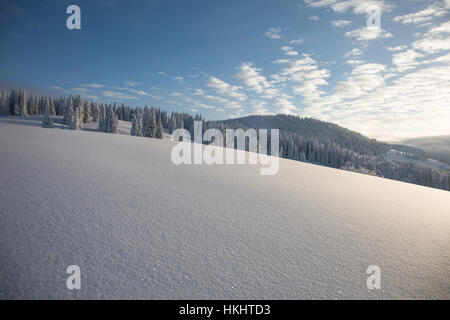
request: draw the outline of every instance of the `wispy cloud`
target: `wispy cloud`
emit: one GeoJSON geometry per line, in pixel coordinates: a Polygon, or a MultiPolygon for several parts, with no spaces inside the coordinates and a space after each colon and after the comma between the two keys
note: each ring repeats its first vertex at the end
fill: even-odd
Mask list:
{"type": "Polygon", "coordinates": [[[270,28],[266,33],[265,31],[264,36],[271,39],[279,39],[281,38],[280,33],[282,32],[282,28],[280,27],[273,27],[275,28],[270,28]]]}
{"type": "Polygon", "coordinates": [[[292,45],[296,45],[304,43],[304,40],[302,39],[294,39],[296,40],[291,40],[289,43],[292,45]]]}
{"type": "Polygon", "coordinates": [[[349,10],[356,14],[366,14],[369,7],[373,6],[377,6],[383,11],[391,11],[394,7],[394,5],[383,0],[303,0],[310,8],[320,8],[327,7],[331,8],[334,12],[339,13],[343,13],[349,10]]]}
{"type": "Polygon", "coordinates": [[[335,20],[331,22],[332,26],[336,28],[340,28],[351,25],[352,23],[351,21],[347,20],[335,20]]]}
{"type": "Polygon", "coordinates": [[[239,87],[231,85],[215,77],[210,77],[208,82],[207,85],[208,87],[213,88],[219,93],[223,95],[226,95],[230,97],[235,98],[241,101],[245,101],[247,97],[244,93],[239,92],[239,87]]]}
{"type": "Polygon", "coordinates": [[[138,90],[131,88],[127,88],[128,91],[141,96],[151,96],[150,94],[142,90],[138,90]]]}
{"type": "Polygon", "coordinates": [[[235,76],[235,78],[243,82],[249,89],[254,91],[259,94],[263,93],[265,89],[272,87],[265,77],[258,73],[262,70],[254,67],[252,63],[243,63],[238,68],[238,72],[235,76]]]}
{"type": "Polygon", "coordinates": [[[142,82],[134,82],[130,81],[126,81],[123,83],[127,86],[131,86],[133,87],[137,86],[142,85],[142,82]]]}
{"type": "Polygon", "coordinates": [[[433,20],[433,19],[441,17],[447,14],[449,12],[445,6],[445,2],[437,1],[431,4],[425,9],[421,10],[417,12],[399,16],[397,16],[392,20],[395,22],[400,22],[403,24],[420,24],[428,22],[433,20]]]}
{"type": "Polygon", "coordinates": [[[379,27],[374,27],[370,26],[372,27],[364,27],[345,33],[345,36],[349,38],[355,38],[359,41],[367,42],[368,41],[374,40],[380,38],[393,38],[393,35],[385,30],[379,27]]]}
{"type": "Polygon", "coordinates": [[[139,99],[137,97],[125,94],[123,92],[119,92],[110,90],[103,90],[105,91],[101,91],[100,95],[104,97],[117,99],[130,100],[135,100],[139,99]]]}
{"type": "Polygon", "coordinates": [[[82,87],[84,87],[96,89],[104,88],[105,86],[105,85],[93,83],[89,84],[81,84],[82,87]]]}

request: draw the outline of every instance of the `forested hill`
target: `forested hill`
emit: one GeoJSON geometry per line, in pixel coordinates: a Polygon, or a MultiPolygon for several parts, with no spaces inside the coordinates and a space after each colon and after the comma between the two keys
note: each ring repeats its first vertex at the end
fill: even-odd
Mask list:
{"type": "Polygon", "coordinates": [[[259,116],[255,115],[247,117],[222,121],[227,127],[239,127],[261,129],[261,128],[270,129],[280,129],[281,134],[291,134],[298,135],[308,140],[317,139],[319,143],[334,143],[345,149],[351,150],[357,153],[365,155],[384,155],[391,147],[391,145],[368,138],[361,134],[339,126],[335,124],[310,118],[303,118],[296,116],[289,115],[259,116]]]}

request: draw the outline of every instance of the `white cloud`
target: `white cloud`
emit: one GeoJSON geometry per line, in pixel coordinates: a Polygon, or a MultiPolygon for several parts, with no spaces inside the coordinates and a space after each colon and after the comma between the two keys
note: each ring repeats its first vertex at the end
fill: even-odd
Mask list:
{"type": "Polygon", "coordinates": [[[156,73],[159,75],[164,76],[165,74],[166,73],[161,71],[156,73]]]}
{"type": "Polygon", "coordinates": [[[130,99],[134,100],[138,99],[137,97],[125,94],[121,92],[119,92],[108,90],[103,90],[105,91],[101,91],[100,95],[104,97],[119,99],[123,99],[126,100],[130,99]]]}
{"type": "Polygon", "coordinates": [[[181,83],[184,82],[184,78],[180,76],[176,76],[178,77],[173,77],[172,79],[177,81],[181,83]]]}
{"type": "Polygon", "coordinates": [[[250,63],[244,63],[238,68],[239,72],[234,76],[252,90],[259,94],[263,94],[266,89],[271,87],[270,83],[268,82],[266,78],[259,73],[261,69],[256,68],[250,63]]]}
{"type": "Polygon", "coordinates": [[[81,84],[82,87],[86,87],[95,89],[104,88],[105,86],[106,85],[91,83],[93,84],[81,84]]]}
{"type": "Polygon", "coordinates": [[[289,65],[281,70],[281,75],[292,81],[300,83],[301,84],[294,85],[292,88],[294,94],[303,96],[304,100],[308,102],[318,99],[323,92],[319,88],[320,86],[329,84],[326,80],[330,75],[329,69],[319,69],[317,62],[305,53],[301,59],[289,60],[282,62],[289,65]]]}
{"type": "Polygon", "coordinates": [[[131,88],[127,88],[127,90],[135,94],[143,96],[150,96],[150,94],[142,90],[138,90],[131,88]]]}
{"type": "Polygon", "coordinates": [[[81,92],[86,92],[89,90],[85,88],[71,88],[67,90],[70,90],[68,91],[81,92]]]}
{"type": "Polygon", "coordinates": [[[363,53],[363,51],[362,50],[358,48],[355,48],[345,54],[345,58],[352,57],[357,57],[362,55],[363,53]]]}
{"type": "Polygon", "coordinates": [[[374,40],[380,38],[392,38],[393,36],[392,34],[379,27],[375,27],[372,26],[368,27],[362,27],[362,28],[347,32],[344,36],[350,38],[355,38],[359,41],[367,42],[368,41],[374,40]]]}
{"type": "Polygon", "coordinates": [[[126,81],[123,83],[127,86],[138,86],[142,84],[141,82],[136,82],[126,81]]]}
{"type": "Polygon", "coordinates": [[[389,51],[395,52],[398,51],[402,51],[406,49],[408,47],[405,45],[400,45],[402,46],[389,47],[385,48],[389,51]]]}
{"type": "Polygon", "coordinates": [[[388,84],[384,81],[390,71],[386,66],[378,64],[368,64],[356,67],[350,75],[336,86],[334,94],[324,96],[310,104],[303,110],[302,115],[314,117],[334,122],[372,137],[388,138],[428,135],[449,134],[448,118],[450,120],[450,64],[450,53],[432,60],[428,63],[440,63],[426,68],[421,68],[398,77],[388,84]]]}
{"type": "Polygon", "coordinates": [[[266,33],[265,31],[264,36],[271,39],[279,39],[281,38],[280,34],[282,31],[283,30],[279,27],[273,27],[275,28],[270,28],[266,33]]]}
{"type": "Polygon", "coordinates": [[[312,15],[314,16],[309,16],[309,20],[315,21],[319,21],[319,17],[317,16],[316,16],[312,15]]]}
{"type": "Polygon", "coordinates": [[[199,108],[206,109],[215,109],[216,107],[202,103],[196,103],[195,106],[199,108]]]}
{"type": "Polygon", "coordinates": [[[394,6],[386,1],[380,0],[303,0],[309,7],[314,8],[330,7],[334,12],[339,13],[343,13],[349,10],[349,9],[353,9],[353,13],[358,14],[366,14],[369,7],[374,6],[379,7],[381,11],[388,11],[392,10],[394,6]]]}
{"type": "Polygon", "coordinates": [[[403,72],[407,70],[412,69],[418,65],[419,64],[416,59],[424,57],[424,55],[415,51],[416,50],[410,49],[405,51],[397,53],[393,55],[392,60],[393,64],[397,67],[396,71],[403,72]]]}
{"type": "Polygon", "coordinates": [[[219,93],[223,95],[226,95],[239,100],[240,101],[245,101],[246,99],[246,95],[242,93],[239,92],[240,87],[234,86],[233,86],[215,77],[210,76],[207,86],[213,88],[219,93]]]}
{"type": "Polygon", "coordinates": [[[305,41],[302,39],[297,39],[295,40],[291,40],[289,43],[292,45],[296,45],[301,44],[305,41]]]}
{"type": "Polygon", "coordinates": [[[364,61],[363,60],[351,59],[349,60],[347,60],[346,63],[351,65],[355,65],[364,64],[364,61]]]}
{"type": "Polygon", "coordinates": [[[292,47],[287,46],[284,46],[280,48],[285,52],[285,54],[288,56],[297,56],[298,54],[298,52],[292,47]]]}
{"type": "Polygon", "coordinates": [[[169,95],[172,97],[179,97],[183,96],[183,94],[178,92],[174,92],[169,95]]]}
{"type": "Polygon", "coordinates": [[[200,89],[196,89],[194,93],[191,95],[196,96],[201,96],[206,94],[206,93],[203,89],[199,88],[200,89]]]}
{"type": "Polygon", "coordinates": [[[372,63],[367,64],[363,64],[355,66],[348,78],[346,80],[338,82],[335,88],[336,94],[339,98],[344,99],[350,99],[362,96],[385,84],[384,79],[382,73],[386,70],[386,66],[380,64],[372,63]]]}
{"type": "Polygon", "coordinates": [[[297,51],[293,50],[292,51],[288,51],[284,53],[288,56],[298,56],[299,53],[297,51]]]}
{"type": "Polygon", "coordinates": [[[426,22],[432,21],[433,19],[441,17],[445,15],[447,10],[443,7],[444,3],[439,2],[435,2],[427,7],[427,8],[414,13],[407,14],[402,16],[397,16],[392,20],[395,22],[400,22],[403,24],[422,24],[426,22]]]}
{"type": "Polygon", "coordinates": [[[218,102],[219,103],[225,104],[229,102],[228,99],[221,97],[210,95],[204,95],[204,98],[207,99],[218,102]]]}
{"type": "Polygon", "coordinates": [[[352,22],[347,20],[334,20],[336,21],[332,21],[332,26],[336,28],[339,28],[351,25],[352,22]]]}
{"type": "Polygon", "coordinates": [[[413,49],[419,50],[427,54],[431,54],[436,53],[441,51],[450,50],[450,21],[442,23],[440,26],[431,29],[426,33],[422,39],[415,41],[412,45],[413,49]]]}
{"type": "Polygon", "coordinates": [[[294,114],[294,111],[296,111],[296,107],[288,100],[283,98],[277,98],[274,104],[278,107],[279,107],[278,112],[278,113],[285,114],[294,114]]]}

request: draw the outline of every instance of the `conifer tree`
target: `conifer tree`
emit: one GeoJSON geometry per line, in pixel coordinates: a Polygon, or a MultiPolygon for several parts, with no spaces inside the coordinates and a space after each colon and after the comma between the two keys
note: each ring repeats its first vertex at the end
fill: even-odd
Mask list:
{"type": "Polygon", "coordinates": [[[105,126],[106,120],[106,110],[104,104],[102,103],[99,110],[99,131],[101,132],[105,132],[106,130],[106,124],[105,126]]]}
{"type": "Polygon", "coordinates": [[[184,122],[182,118],[181,117],[177,123],[177,127],[175,128],[180,129],[184,129],[184,122]]]}
{"type": "Polygon", "coordinates": [[[161,115],[159,115],[158,118],[156,125],[155,136],[155,138],[160,139],[164,138],[163,137],[163,129],[162,124],[161,115]]]}
{"type": "Polygon", "coordinates": [[[19,108],[18,93],[16,89],[13,89],[10,94],[9,97],[9,102],[10,114],[14,116],[19,115],[19,108]]]}
{"type": "Polygon", "coordinates": [[[170,119],[168,128],[169,130],[169,132],[171,135],[176,128],[176,120],[174,115],[172,113],[171,119],[170,119]]]}
{"type": "Polygon", "coordinates": [[[106,133],[118,134],[119,130],[118,127],[118,117],[115,112],[112,106],[110,105],[107,111],[106,120],[106,133]]]}
{"type": "Polygon", "coordinates": [[[70,95],[66,102],[65,110],[64,112],[63,119],[63,123],[67,125],[71,125],[73,121],[74,114],[73,101],[73,97],[74,96],[70,95]]]}
{"type": "Polygon", "coordinates": [[[27,97],[25,89],[21,89],[19,95],[19,115],[22,116],[28,116],[27,102],[27,97]]]}
{"type": "Polygon", "coordinates": [[[137,123],[138,119],[137,118],[138,116],[135,112],[132,116],[131,123],[131,130],[130,132],[131,136],[137,136],[137,123]]]}
{"type": "Polygon", "coordinates": [[[53,128],[53,122],[50,116],[50,107],[49,100],[50,99],[46,98],[44,107],[44,111],[42,125],[43,128],[53,128]]]}
{"type": "Polygon", "coordinates": [[[5,91],[3,91],[0,101],[0,113],[1,115],[5,115],[10,114],[8,103],[8,99],[7,92],[5,91]]]}
{"type": "Polygon", "coordinates": [[[91,102],[89,101],[87,101],[84,105],[83,119],[83,123],[88,123],[90,122],[91,110],[91,102]]]}
{"type": "Polygon", "coordinates": [[[79,109],[79,118],[82,122],[83,116],[83,102],[82,97],[81,95],[77,95],[74,101],[74,110],[77,109],[79,109]]]}
{"type": "Polygon", "coordinates": [[[99,106],[98,102],[95,102],[95,104],[93,104],[92,109],[92,114],[93,120],[94,122],[98,122],[99,120],[99,106]]]}
{"type": "Polygon", "coordinates": [[[49,99],[50,107],[50,114],[52,115],[56,115],[55,105],[54,103],[54,99],[52,98],[49,99]]]}
{"type": "Polygon", "coordinates": [[[155,135],[155,129],[156,125],[154,109],[149,109],[147,106],[144,110],[143,120],[143,124],[142,133],[144,137],[154,137],[155,135]]]}
{"type": "Polygon", "coordinates": [[[70,127],[71,130],[76,130],[80,129],[80,121],[81,123],[80,114],[81,116],[80,108],[75,108],[73,119],[71,124],[70,127]]]}

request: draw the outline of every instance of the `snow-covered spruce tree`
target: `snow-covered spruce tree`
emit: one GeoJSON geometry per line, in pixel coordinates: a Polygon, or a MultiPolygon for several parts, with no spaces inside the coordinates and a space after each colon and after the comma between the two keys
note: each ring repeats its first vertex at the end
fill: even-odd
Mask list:
{"type": "Polygon", "coordinates": [[[0,115],[5,115],[10,114],[8,103],[8,98],[7,91],[4,90],[2,94],[2,96],[0,100],[0,115]]]}
{"type": "Polygon", "coordinates": [[[74,101],[74,110],[77,109],[79,109],[79,118],[82,122],[83,116],[83,107],[84,103],[83,102],[82,97],[81,95],[77,95],[74,101]]]}
{"type": "Polygon", "coordinates": [[[136,136],[138,136],[142,137],[143,135],[142,130],[143,126],[142,119],[142,112],[139,110],[138,109],[137,115],[137,119],[136,132],[136,136]]]}
{"type": "Polygon", "coordinates": [[[104,105],[103,102],[100,106],[99,113],[99,129],[97,129],[101,132],[105,132],[106,130],[106,110],[104,105]]]}
{"type": "Polygon", "coordinates": [[[113,107],[111,106],[108,107],[106,118],[106,133],[117,134],[118,134],[119,130],[118,129],[118,117],[114,111],[113,107]]]}
{"type": "Polygon", "coordinates": [[[164,138],[163,137],[163,129],[162,124],[161,115],[159,115],[158,118],[156,125],[155,136],[155,138],[160,139],[164,138]]]}
{"type": "Polygon", "coordinates": [[[171,118],[169,122],[168,128],[169,130],[169,132],[171,135],[176,128],[176,119],[174,115],[172,114],[171,118]]]}
{"type": "Polygon", "coordinates": [[[142,117],[142,125],[143,123],[142,132],[142,136],[146,137],[147,136],[147,132],[149,127],[148,123],[149,121],[149,110],[147,106],[145,106],[144,109],[142,117]]]}
{"type": "Polygon", "coordinates": [[[35,98],[32,96],[31,95],[28,99],[27,107],[28,115],[37,115],[34,112],[35,108],[34,110],[34,104],[35,98]]]}
{"type": "Polygon", "coordinates": [[[90,101],[86,101],[86,103],[84,105],[83,119],[83,123],[88,123],[90,122],[91,110],[91,103],[90,101]]]}
{"type": "Polygon", "coordinates": [[[73,98],[73,97],[74,96],[70,95],[66,102],[66,104],[63,116],[63,123],[70,126],[72,124],[74,115],[73,98]]]}
{"type": "Polygon", "coordinates": [[[138,118],[138,114],[136,113],[135,112],[132,116],[131,123],[131,130],[130,132],[131,136],[137,136],[137,128],[138,118]]]}
{"type": "Polygon", "coordinates": [[[25,89],[21,89],[19,95],[19,115],[22,116],[28,116],[27,102],[27,97],[25,89]]]}
{"type": "Polygon", "coordinates": [[[49,99],[50,107],[50,114],[52,115],[56,115],[56,113],[54,99],[52,98],[49,99]]]}
{"type": "Polygon", "coordinates": [[[142,131],[142,116],[141,112],[139,108],[137,108],[133,113],[131,117],[132,126],[131,129],[131,135],[136,136],[143,136],[142,131]]]}
{"type": "Polygon", "coordinates": [[[98,122],[99,120],[99,106],[98,102],[95,102],[92,106],[92,112],[93,122],[98,122]]]}
{"type": "Polygon", "coordinates": [[[178,120],[176,128],[179,129],[184,129],[184,122],[182,118],[180,116],[179,122],[178,120]]]}
{"type": "Polygon", "coordinates": [[[143,124],[142,133],[144,137],[154,137],[155,135],[156,122],[155,117],[154,109],[153,108],[149,109],[148,107],[145,107],[144,111],[143,120],[143,124]]]}
{"type": "Polygon", "coordinates": [[[76,130],[80,129],[81,117],[80,119],[81,113],[81,112],[80,108],[75,108],[73,119],[71,124],[70,127],[71,130],[76,130]]]}
{"type": "Polygon", "coordinates": [[[16,89],[13,89],[10,94],[9,97],[9,104],[10,114],[14,116],[19,115],[19,100],[18,102],[19,97],[18,93],[16,89]]]}
{"type": "Polygon", "coordinates": [[[44,111],[42,125],[43,128],[53,128],[53,122],[50,116],[50,105],[49,100],[50,99],[46,98],[44,107],[44,111]]]}

